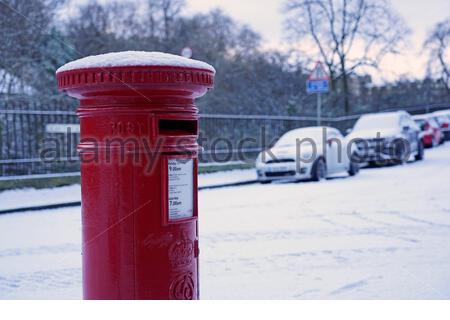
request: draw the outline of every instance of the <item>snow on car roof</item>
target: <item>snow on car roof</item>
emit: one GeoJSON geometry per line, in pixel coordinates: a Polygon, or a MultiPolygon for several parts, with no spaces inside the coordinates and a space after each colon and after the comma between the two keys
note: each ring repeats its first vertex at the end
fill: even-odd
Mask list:
{"type": "Polygon", "coordinates": [[[373,113],[365,114],[360,117],[361,118],[372,118],[383,119],[383,118],[387,119],[391,119],[399,117],[406,112],[402,111],[393,111],[395,112],[391,112],[373,113]]]}
{"type": "Polygon", "coordinates": [[[360,130],[386,128],[393,128],[398,126],[401,116],[407,114],[405,111],[395,111],[397,112],[374,113],[362,115],[355,124],[354,130],[360,130]]]}
{"type": "Polygon", "coordinates": [[[428,118],[435,116],[431,114],[421,114],[419,115],[414,115],[411,117],[415,120],[425,120],[430,119],[428,118]]]}
{"type": "Polygon", "coordinates": [[[301,134],[316,133],[320,132],[319,133],[323,131],[323,129],[330,130],[338,130],[336,129],[331,127],[323,126],[310,126],[312,127],[307,127],[294,129],[285,133],[286,134],[292,134],[296,133],[297,134],[301,134]]]}
{"type": "Polygon", "coordinates": [[[308,138],[317,141],[319,144],[323,138],[324,128],[325,130],[325,134],[329,134],[331,132],[335,132],[339,130],[331,127],[321,126],[316,126],[314,127],[306,127],[302,128],[294,129],[283,134],[277,142],[276,145],[283,145],[294,144],[298,138],[308,138]]]}
{"type": "Polygon", "coordinates": [[[436,116],[450,116],[450,108],[449,110],[445,110],[437,111],[433,112],[433,115],[436,116]]]}
{"type": "Polygon", "coordinates": [[[199,69],[205,69],[215,73],[215,69],[207,63],[200,61],[186,58],[181,56],[159,52],[133,51],[125,51],[121,52],[115,52],[85,57],[68,63],[57,69],[56,73],[77,69],[126,66],[162,66],[183,67],[199,69]]]}

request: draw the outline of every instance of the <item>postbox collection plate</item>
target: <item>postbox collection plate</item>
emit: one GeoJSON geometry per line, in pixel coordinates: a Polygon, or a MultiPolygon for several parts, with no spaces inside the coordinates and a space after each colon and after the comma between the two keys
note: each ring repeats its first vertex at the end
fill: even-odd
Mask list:
{"type": "Polygon", "coordinates": [[[184,154],[173,154],[171,155],[164,155],[161,164],[162,179],[161,184],[163,189],[162,218],[163,225],[177,224],[193,220],[197,218],[197,207],[196,203],[197,199],[196,193],[197,187],[197,160],[195,156],[184,154]]]}
{"type": "Polygon", "coordinates": [[[169,158],[167,160],[168,197],[168,221],[173,221],[193,217],[193,209],[194,176],[193,172],[194,162],[192,158],[169,158]]]}

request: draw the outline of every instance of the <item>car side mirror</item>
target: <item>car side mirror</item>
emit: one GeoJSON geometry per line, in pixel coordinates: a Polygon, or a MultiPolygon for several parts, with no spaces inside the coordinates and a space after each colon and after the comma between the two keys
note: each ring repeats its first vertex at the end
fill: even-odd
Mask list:
{"type": "Polygon", "coordinates": [[[352,132],[352,128],[348,128],[345,130],[346,134],[350,134],[352,132]]]}

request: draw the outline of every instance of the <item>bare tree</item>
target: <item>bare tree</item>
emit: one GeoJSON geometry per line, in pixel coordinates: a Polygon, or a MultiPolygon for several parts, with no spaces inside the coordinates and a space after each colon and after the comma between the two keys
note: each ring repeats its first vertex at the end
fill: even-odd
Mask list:
{"type": "Polygon", "coordinates": [[[38,63],[42,60],[41,48],[43,40],[50,24],[51,16],[51,11],[47,10],[46,2],[30,1],[6,0],[8,1],[0,1],[0,29],[1,33],[0,42],[0,87],[2,87],[4,92],[9,93],[14,87],[23,86],[32,81],[32,65],[38,63]]]}
{"type": "Polygon", "coordinates": [[[72,16],[69,20],[65,22],[64,29],[66,36],[76,49],[77,55],[89,55],[122,50],[124,45],[124,40],[134,36],[137,31],[135,15],[136,15],[136,8],[132,3],[126,2],[122,3],[116,2],[112,2],[102,5],[96,2],[92,2],[80,7],[77,15],[72,16]]]}
{"type": "Polygon", "coordinates": [[[328,69],[333,80],[333,87],[340,86],[343,94],[345,114],[350,113],[349,97],[351,93],[349,89],[349,75],[359,68],[364,67],[378,68],[381,60],[389,53],[398,53],[402,41],[409,32],[402,21],[392,9],[385,0],[286,0],[284,8],[286,15],[286,27],[290,34],[300,40],[311,40],[328,69]]]}
{"type": "Polygon", "coordinates": [[[148,0],[148,22],[150,26],[150,37],[155,38],[161,38],[167,43],[171,37],[173,33],[175,23],[185,5],[185,0],[148,0]]]}
{"type": "Polygon", "coordinates": [[[226,59],[236,59],[246,56],[256,55],[259,49],[261,37],[249,27],[236,22],[219,9],[215,9],[207,13],[197,14],[193,16],[181,18],[173,36],[175,40],[173,43],[176,53],[179,53],[182,48],[187,45],[193,49],[195,59],[203,59],[211,63],[219,65],[226,59]]]}
{"type": "Polygon", "coordinates": [[[447,19],[437,24],[427,38],[424,44],[425,49],[427,49],[429,53],[428,70],[429,76],[438,78],[444,85],[449,92],[450,90],[450,19],[447,19]]]}

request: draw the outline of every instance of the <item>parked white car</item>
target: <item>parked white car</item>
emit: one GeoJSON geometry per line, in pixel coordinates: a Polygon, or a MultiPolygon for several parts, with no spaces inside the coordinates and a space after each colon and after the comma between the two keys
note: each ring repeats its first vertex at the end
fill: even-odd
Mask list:
{"type": "Polygon", "coordinates": [[[402,163],[407,161],[413,155],[416,161],[424,159],[424,146],[422,140],[422,132],[409,113],[405,111],[367,114],[360,117],[347,137],[348,141],[358,144],[358,153],[363,159],[371,164],[386,164],[390,162],[397,163],[402,163]]]}
{"type": "Polygon", "coordinates": [[[347,172],[351,176],[356,175],[359,171],[359,164],[351,159],[356,149],[355,145],[347,146],[347,141],[337,129],[329,127],[309,127],[292,130],[286,133],[279,139],[273,147],[260,153],[256,161],[256,167],[258,179],[261,183],[267,183],[279,179],[309,180],[318,181],[334,174],[347,172]]]}

